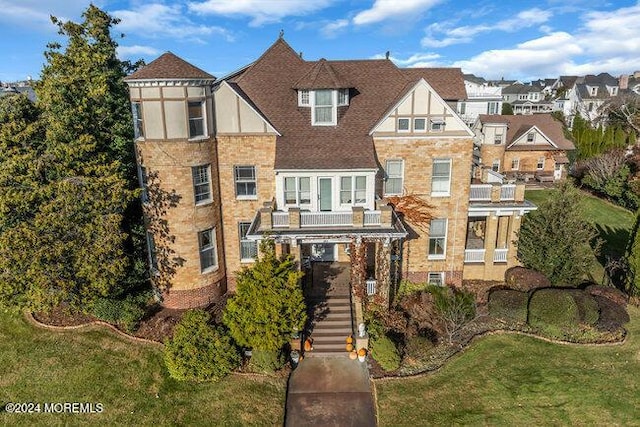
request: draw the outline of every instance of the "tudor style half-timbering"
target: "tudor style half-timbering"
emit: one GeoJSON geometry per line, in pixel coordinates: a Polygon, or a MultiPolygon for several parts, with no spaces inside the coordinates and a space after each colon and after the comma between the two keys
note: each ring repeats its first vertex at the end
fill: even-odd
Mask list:
{"type": "Polygon", "coordinates": [[[256,260],[261,239],[275,239],[277,252],[291,254],[304,266],[317,261],[351,263],[351,284],[367,282],[367,289],[388,298],[391,285],[402,278],[441,284],[460,285],[464,277],[500,280],[506,268],[516,263],[514,240],[521,216],[535,207],[523,200],[523,187],[486,183],[482,189],[472,187],[473,133],[455,110],[466,95],[461,70],[448,68],[400,69],[388,60],[305,61],[280,37],[257,61],[219,80],[168,53],[128,77],[137,134],[136,142],[148,222],[151,263],[156,284],[164,290],[164,305],[179,307],[205,305],[235,287],[235,272],[256,260]],[[416,225],[399,208],[408,195],[428,210],[429,219],[416,225]]]}

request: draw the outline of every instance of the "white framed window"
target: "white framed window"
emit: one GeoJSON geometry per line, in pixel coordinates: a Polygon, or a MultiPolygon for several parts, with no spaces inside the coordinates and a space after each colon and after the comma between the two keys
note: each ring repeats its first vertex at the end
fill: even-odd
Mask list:
{"type": "Polygon", "coordinates": [[[414,131],[418,132],[422,132],[426,131],[426,119],[424,118],[415,118],[414,121],[414,131]]]}
{"type": "Polygon", "coordinates": [[[158,270],[157,254],[156,249],[155,242],[152,234],[147,231],[146,234],[147,247],[148,251],[148,255],[149,265],[152,273],[155,274],[158,270]]]}
{"type": "Polygon", "coordinates": [[[462,115],[466,114],[466,102],[460,102],[459,105],[459,114],[462,115]]]}
{"type": "Polygon", "coordinates": [[[385,189],[384,191],[386,195],[401,195],[403,191],[403,183],[404,161],[400,159],[398,160],[387,160],[385,166],[385,189]]]}
{"type": "Polygon", "coordinates": [[[202,273],[214,270],[218,267],[215,230],[213,227],[209,229],[205,230],[198,233],[199,250],[200,256],[201,271],[202,273]]]}
{"type": "Polygon", "coordinates": [[[500,160],[498,159],[494,159],[492,163],[492,170],[495,172],[499,172],[500,170],[500,160]]]}
{"type": "Polygon", "coordinates": [[[432,118],[430,121],[430,130],[433,132],[440,132],[444,131],[445,125],[446,123],[444,119],[440,118],[432,118]]]}
{"type": "Polygon", "coordinates": [[[590,95],[592,96],[596,96],[598,92],[598,87],[590,87],[590,95]]]}
{"type": "Polygon", "coordinates": [[[311,202],[310,177],[284,177],[284,196],[285,204],[290,205],[309,205],[311,202]]]}
{"type": "MultiPolygon", "coordinates": [[[[499,103],[497,102],[488,102],[487,109],[487,114],[498,114],[498,107],[499,103]]],[[[526,95],[524,95],[524,99],[526,99],[526,95]]]]}
{"type": "Polygon", "coordinates": [[[494,137],[494,144],[497,145],[502,144],[503,140],[503,134],[501,133],[496,133],[494,137]]]}
{"type": "Polygon", "coordinates": [[[340,204],[361,204],[366,203],[366,176],[356,176],[354,177],[340,177],[340,204]]]}
{"type": "Polygon", "coordinates": [[[338,100],[337,105],[340,106],[347,106],[349,103],[349,89],[339,89],[338,92],[338,100]]]}
{"type": "Polygon", "coordinates": [[[336,108],[334,97],[334,91],[330,90],[317,90],[313,92],[314,104],[312,110],[312,125],[332,125],[336,124],[336,108]]]}
{"type": "Polygon", "coordinates": [[[144,166],[138,165],[138,175],[140,186],[142,190],[141,197],[142,203],[149,203],[148,184],[148,177],[146,168],[144,166]]]}
{"type": "Polygon", "coordinates": [[[398,118],[398,132],[409,132],[410,128],[410,119],[408,118],[398,118]]]}
{"type": "Polygon", "coordinates": [[[256,170],[255,166],[234,166],[234,179],[235,183],[236,197],[240,199],[257,199],[257,189],[256,170]]]}
{"type": "Polygon", "coordinates": [[[533,132],[529,132],[527,135],[527,142],[531,143],[534,142],[535,138],[535,133],[533,132]]]}
{"type": "Polygon", "coordinates": [[[444,259],[446,251],[447,227],[447,219],[432,219],[430,223],[429,236],[429,242],[428,259],[444,259]]]}
{"type": "Polygon", "coordinates": [[[208,163],[207,165],[203,165],[192,167],[192,176],[194,192],[195,205],[211,202],[211,189],[210,170],[210,166],[208,163]]]}
{"type": "Polygon", "coordinates": [[[511,168],[513,170],[519,170],[519,158],[514,158],[512,159],[511,168]]]}
{"type": "Polygon", "coordinates": [[[538,170],[543,170],[544,168],[545,162],[545,158],[543,157],[539,157],[537,162],[537,166],[536,166],[538,170]]]}
{"type": "Polygon", "coordinates": [[[308,90],[299,90],[298,93],[298,105],[301,106],[309,106],[310,104],[310,91],[308,90]]]}
{"type": "Polygon", "coordinates": [[[251,222],[239,222],[239,227],[240,256],[241,261],[247,262],[250,261],[254,261],[257,257],[258,249],[256,241],[253,241],[246,238],[247,233],[251,225],[251,222]]]}
{"type": "Polygon", "coordinates": [[[445,272],[429,272],[428,275],[428,284],[439,286],[444,286],[445,282],[444,277],[445,272]]]}
{"type": "Polygon", "coordinates": [[[204,104],[204,101],[188,101],[188,109],[189,131],[189,138],[191,139],[205,136],[204,104]]]}
{"type": "Polygon", "coordinates": [[[610,95],[612,96],[616,96],[618,92],[618,87],[611,87],[610,91],[610,95]]]}
{"type": "Polygon", "coordinates": [[[447,158],[441,159],[434,159],[432,169],[432,196],[447,196],[450,194],[451,172],[452,160],[447,158]]]}
{"type": "Polygon", "coordinates": [[[144,131],[142,109],[142,104],[138,101],[134,101],[132,104],[132,110],[134,129],[134,138],[136,139],[144,137],[144,131]]]}

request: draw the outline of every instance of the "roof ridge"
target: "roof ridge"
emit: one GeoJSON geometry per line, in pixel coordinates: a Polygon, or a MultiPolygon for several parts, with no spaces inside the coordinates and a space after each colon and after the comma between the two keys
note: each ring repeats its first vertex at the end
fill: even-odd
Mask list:
{"type": "Polygon", "coordinates": [[[124,80],[149,79],[215,79],[215,77],[207,72],[181,58],[170,51],[167,51],[160,56],[133,73],[125,77],[124,80]]]}
{"type": "Polygon", "coordinates": [[[260,57],[247,66],[246,70],[236,79],[236,82],[240,82],[249,74],[254,67],[262,61],[265,56],[269,55],[272,50],[281,45],[292,52],[297,59],[302,62],[305,62],[285,40],[281,35],[269,48],[264,51],[260,57]]]}

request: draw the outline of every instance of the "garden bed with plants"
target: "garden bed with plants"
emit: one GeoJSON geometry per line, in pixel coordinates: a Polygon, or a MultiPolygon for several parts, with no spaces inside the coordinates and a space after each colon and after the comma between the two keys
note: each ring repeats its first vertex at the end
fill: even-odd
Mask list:
{"type": "Polygon", "coordinates": [[[548,280],[539,273],[518,266],[508,271],[503,284],[476,282],[467,283],[459,290],[432,286],[403,283],[393,308],[387,311],[374,306],[368,306],[368,330],[371,336],[370,369],[373,377],[408,376],[438,369],[457,353],[464,350],[476,337],[492,333],[513,332],[536,336],[552,341],[581,344],[609,344],[622,342],[627,334],[624,326],[629,320],[626,308],[627,296],[614,288],[590,284],[570,288],[552,287],[548,280]]]}

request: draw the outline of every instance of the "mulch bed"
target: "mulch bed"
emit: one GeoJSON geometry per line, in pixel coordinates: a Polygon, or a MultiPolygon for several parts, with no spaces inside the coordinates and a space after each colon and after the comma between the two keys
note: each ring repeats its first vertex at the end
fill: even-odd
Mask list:
{"type": "MultiPolygon", "coordinates": [[[[176,325],[180,320],[186,310],[172,309],[163,307],[159,304],[150,306],[147,314],[140,323],[139,327],[133,335],[137,337],[159,342],[163,342],[173,335],[173,331],[176,325]]],[[[94,316],[73,310],[71,310],[67,304],[62,304],[46,312],[33,313],[34,318],[43,324],[55,326],[81,326],[99,320],[94,316]]],[[[221,300],[205,308],[211,315],[213,323],[217,324],[221,323],[223,310],[226,304],[227,296],[223,296],[221,300]]]]}

